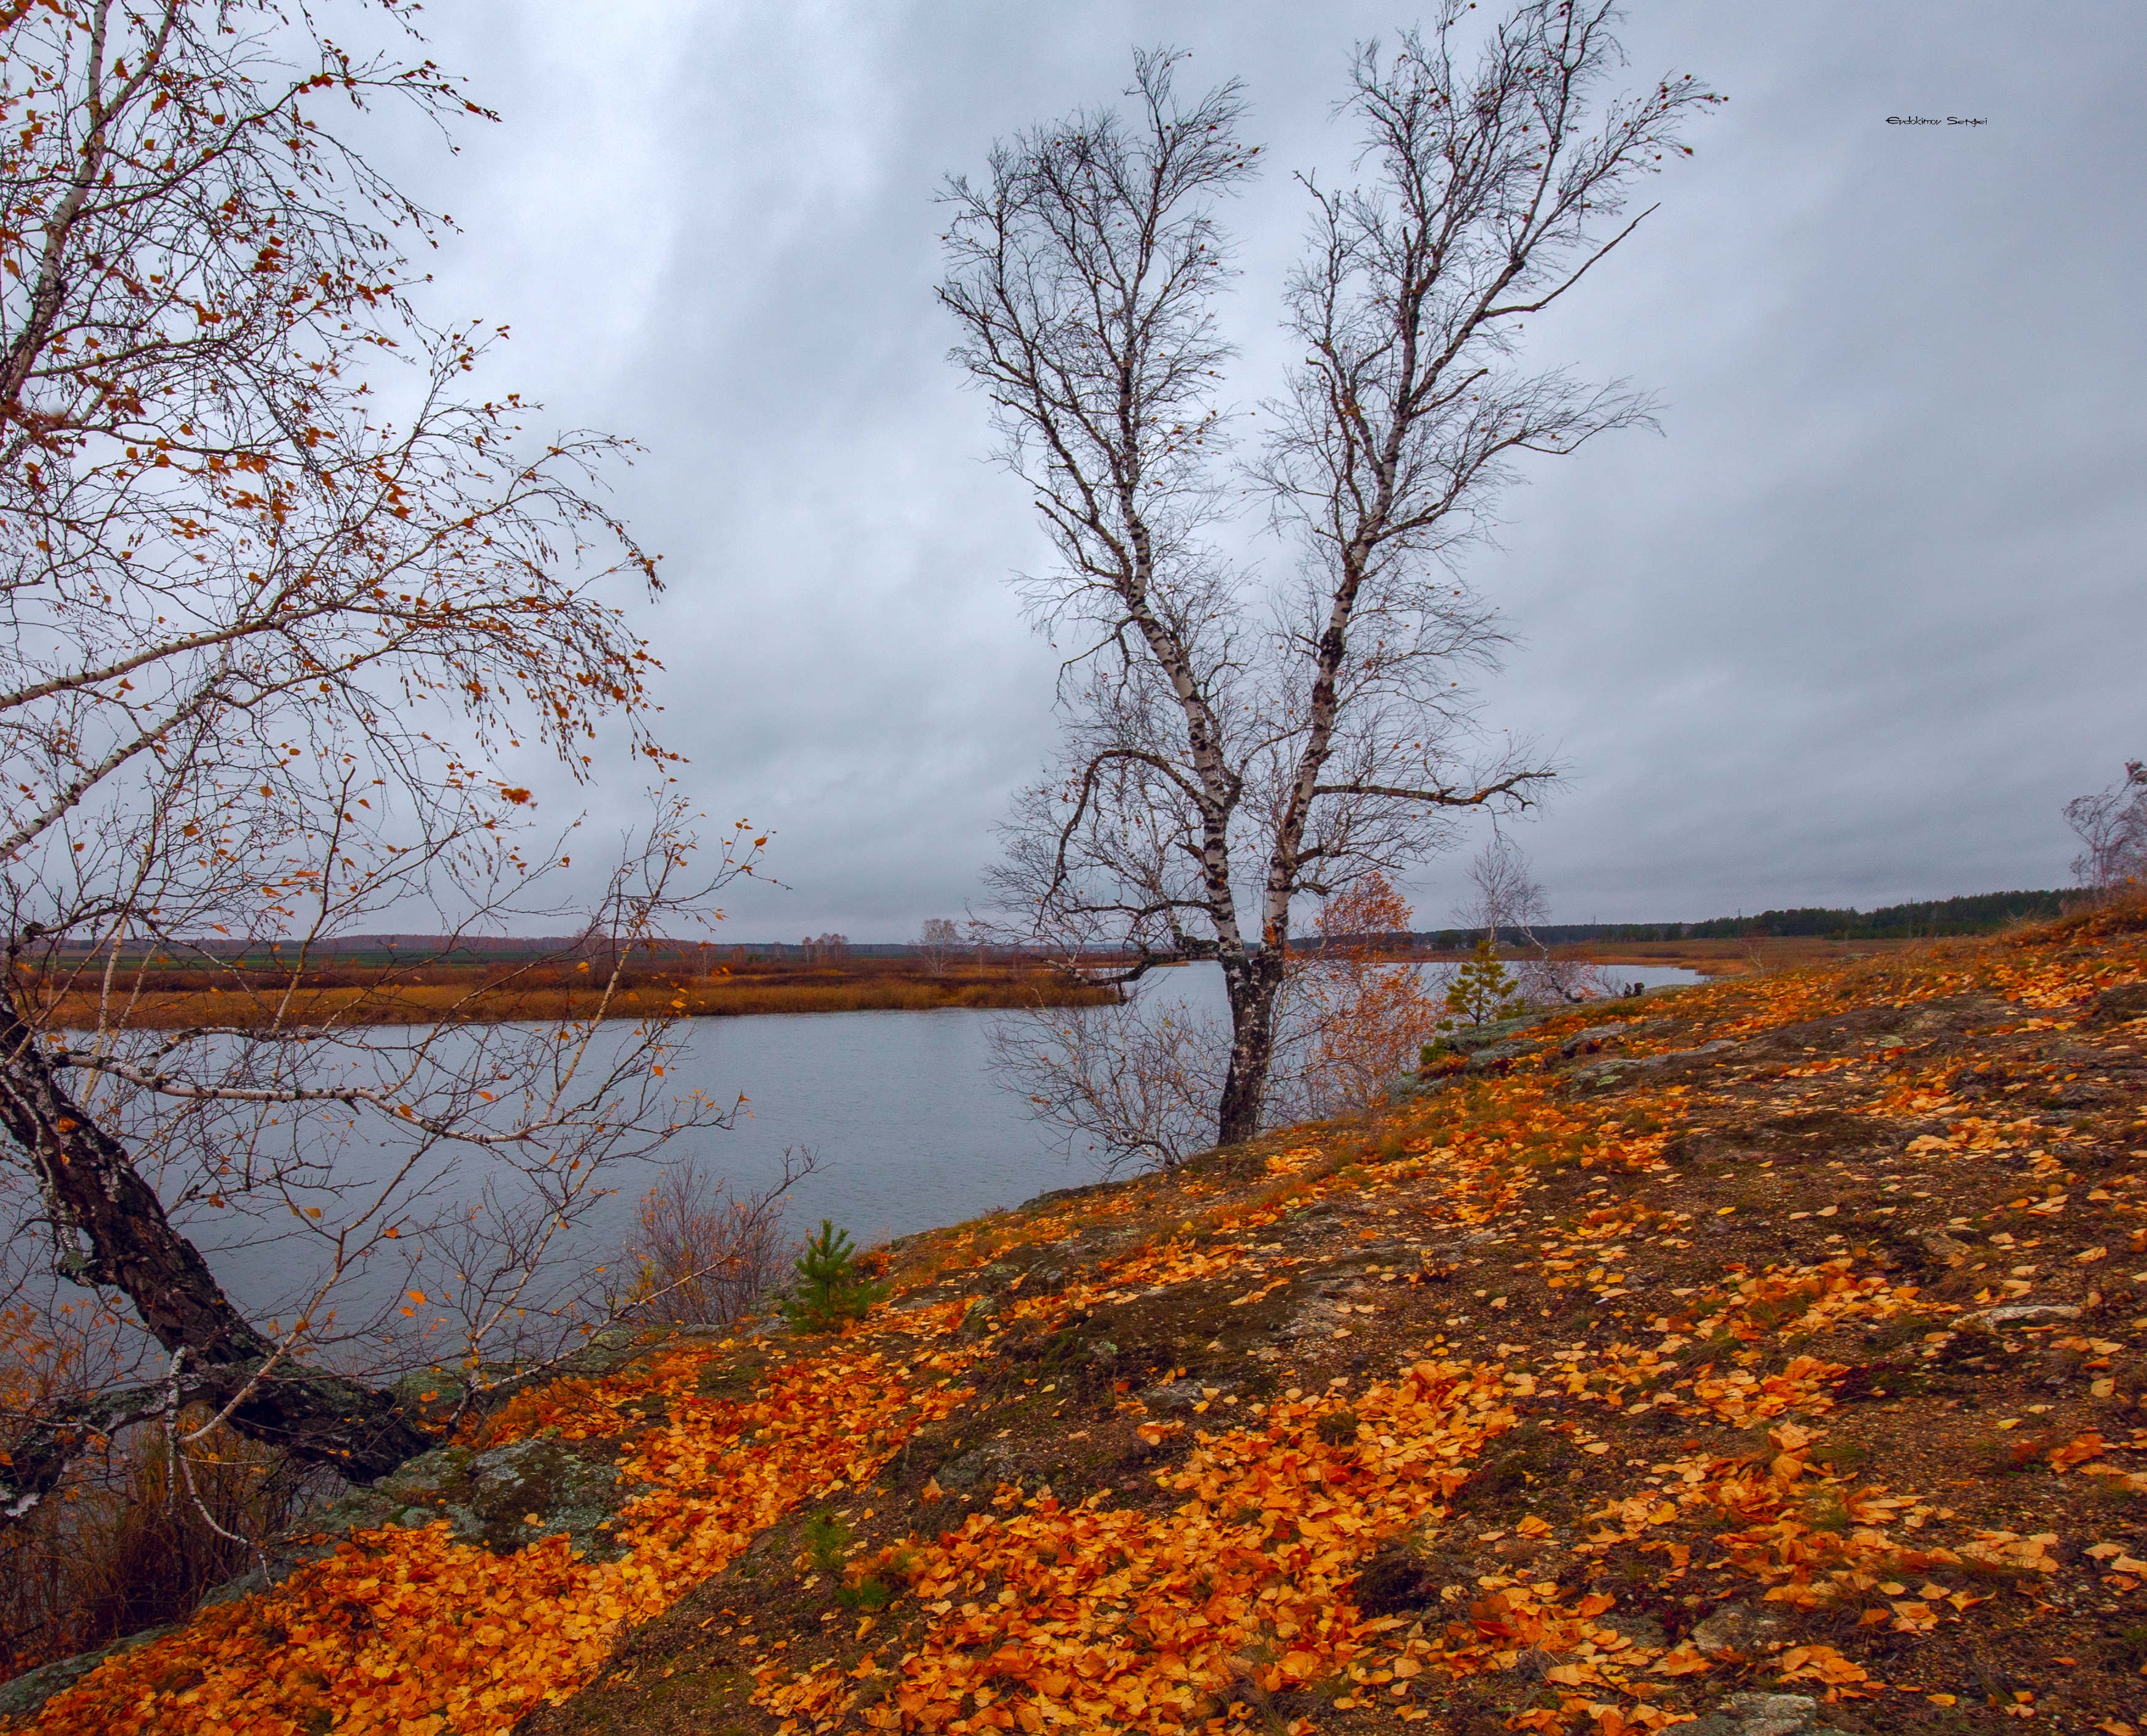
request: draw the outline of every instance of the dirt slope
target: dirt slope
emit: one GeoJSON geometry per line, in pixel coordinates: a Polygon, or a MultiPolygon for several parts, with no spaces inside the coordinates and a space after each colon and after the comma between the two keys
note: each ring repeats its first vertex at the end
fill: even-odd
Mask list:
{"type": "Polygon", "coordinates": [[[611,1548],[574,1553],[565,1538],[488,1549],[428,1523],[363,1532],[334,1556],[108,1665],[43,1708],[44,1730],[664,1732],[1514,1729],[1622,1732],[1705,1717],[1704,1731],[2132,1731],[2147,1702],[2147,940],[2136,911],[2024,937],[1729,983],[1545,1023],[1527,1046],[1364,1122],[1311,1128],[1202,1162],[1181,1176],[1060,1197],[895,1247],[895,1298],[840,1341],[754,1338],[668,1347],[613,1380],[562,1385],[494,1423],[489,1442],[548,1431],[616,1462],[629,1490],[611,1548]]]}

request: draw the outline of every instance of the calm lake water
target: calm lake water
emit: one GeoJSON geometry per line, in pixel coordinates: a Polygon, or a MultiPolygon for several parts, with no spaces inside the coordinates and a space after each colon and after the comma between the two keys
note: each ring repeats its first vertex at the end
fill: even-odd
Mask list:
{"type": "MultiPolygon", "coordinates": [[[[775,1174],[784,1145],[810,1145],[825,1166],[794,1191],[796,1222],[815,1226],[823,1216],[848,1228],[860,1242],[961,1221],[996,1207],[1012,1207],[1046,1191],[1094,1182],[1099,1173],[1093,1158],[1065,1157],[1051,1131],[1029,1118],[1024,1101],[993,1081],[985,1035],[994,1013],[953,1011],[782,1015],[695,1020],[681,1071],[720,1102],[743,1090],[753,1101],[734,1132],[708,1135],[694,1156],[744,1188],[775,1174]]],[[[1227,1013],[1219,968],[1195,965],[1159,973],[1144,991],[1223,1018],[1227,1013]]],[[[1690,971],[1617,967],[1610,975],[1654,986],[1700,980],[1690,971]]]]}
{"type": "MultiPolygon", "coordinates": [[[[766,1186],[778,1173],[784,1147],[811,1147],[820,1167],[792,1191],[790,1223],[798,1233],[830,1218],[861,1243],[953,1223],[1098,1178],[1093,1158],[1066,1157],[1050,1131],[1028,1118],[1026,1102],[993,1082],[986,1039],[995,1012],[951,1010],[713,1018],[687,1022],[679,1033],[684,1047],[667,1066],[667,1078],[726,1103],[742,1092],[751,1100],[731,1131],[711,1130],[674,1139],[667,1156],[697,1163],[743,1194],[766,1186]]],[[[653,1165],[616,1173],[618,1193],[585,1222],[583,1245],[608,1253],[620,1243],[638,1197],[653,1180],[653,1165]]],[[[1197,965],[1159,973],[1143,993],[1177,1000],[1194,1012],[1225,1013],[1219,970],[1197,965]]],[[[268,1307],[297,1275],[272,1248],[256,1247],[228,1288],[243,1306],[268,1307]]],[[[1699,980],[1691,972],[1616,966],[1609,975],[1654,986],[1699,980]]]]}

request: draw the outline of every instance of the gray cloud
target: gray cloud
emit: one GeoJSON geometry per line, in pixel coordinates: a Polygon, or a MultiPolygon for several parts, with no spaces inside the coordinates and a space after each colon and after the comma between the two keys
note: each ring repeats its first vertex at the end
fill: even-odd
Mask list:
{"type": "MultiPolygon", "coordinates": [[[[1533,341],[1532,357],[1659,393],[1664,436],[1627,435],[1536,469],[1469,571],[1524,642],[1487,693],[1486,722],[1553,740],[1574,768],[1572,786],[1522,837],[1565,919],[1694,916],[1789,903],[1873,902],[2060,882],[2071,849],[2056,808],[2147,747],[2141,320],[2147,20],[2129,3],[2021,8],[1944,0],[1767,8],[1647,0],[1629,23],[1634,79],[1689,69],[1731,97],[1651,189],[1663,208],[1533,341]],[[1889,127],[1902,113],[1988,117],[1987,127],[1889,127]]],[[[1346,172],[1349,143],[1328,120],[1349,43],[1396,22],[1384,7],[1223,3],[576,7],[520,0],[435,15],[436,53],[505,114],[449,162],[409,148],[408,171],[465,228],[440,256],[438,313],[512,323],[494,383],[543,396],[554,418],[632,433],[648,452],[618,483],[619,506],[665,560],[670,595],[647,623],[667,664],[665,731],[713,818],[746,814],[778,829],[774,868],[795,890],[738,898],[731,933],[898,938],[972,898],[1007,795],[1048,748],[1053,654],[1022,623],[1004,576],[1047,559],[1020,488],[988,464],[983,410],[941,359],[950,334],[933,304],[938,177],[979,163],[993,137],[1118,90],[1134,41],[1190,47],[1194,78],[1244,77],[1274,167],[1239,210],[1245,403],[1272,386],[1274,289],[1301,228],[1289,167],[1346,172]]],[[[1459,878],[1449,861],[1418,876],[1421,915],[1442,919],[1459,878]]],[[[627,810],[624,771],[583,796],[609,824],[627,810]]]]}

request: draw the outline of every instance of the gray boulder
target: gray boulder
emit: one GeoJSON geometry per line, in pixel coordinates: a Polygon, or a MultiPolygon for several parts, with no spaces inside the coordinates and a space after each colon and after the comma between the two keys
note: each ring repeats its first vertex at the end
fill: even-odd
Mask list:
{"type": "Polygon", "coordinates": [[[1696,1721],[1677,1726],[1682,1736],[1819,1736],[1821,1728],[1816,1722],[1817,1704],[1812,1697],[1784,1693],[1744,1693],[1729,1696],[1714,1711],[1696,1721]]]}
{"type": "Polygon", "coordinates": [[[48,1699],[71,1687],[104,1662],[125,1654],[174,1631],[171,1623],[131,1634],[97,1649],[53,1661],[0,1684],[0,1716],[11,1719],[24,1717],[36,1711],[48,1699]]]}

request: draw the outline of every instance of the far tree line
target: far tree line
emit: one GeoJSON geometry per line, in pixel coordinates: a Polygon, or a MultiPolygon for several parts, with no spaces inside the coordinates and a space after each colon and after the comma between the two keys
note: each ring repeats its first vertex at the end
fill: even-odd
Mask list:
{"type": "MultiPolygon", "coordinates": [[[[1532,930],[1535,940],[1554,945],[1591,942],[1649,943],[1687,940],[1806,938],[1881,939],[1968,935],[1994,932],[2014,922],[2055,918],[2062,913],[2074,894],[2053,890],[2004,892],[1901,903],[1860,911],[1853,907],[1800,907],[1690,922],[1539,925],[1532,930]]],[[[1467,944],[1474,937],[1466,930],[1449,929],[1411,938],[1444,949],[1467,944]]],[[[1501,933],[1501,943],[1518,941],[1519,933],[1501,933]]]]}

